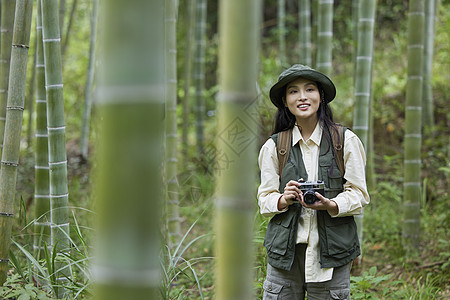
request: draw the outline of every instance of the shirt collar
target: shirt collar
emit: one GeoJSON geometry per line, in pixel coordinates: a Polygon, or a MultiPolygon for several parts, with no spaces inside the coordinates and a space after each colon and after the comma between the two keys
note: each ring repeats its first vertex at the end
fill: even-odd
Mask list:
{"type": "MultiPolygon", "coordinates": [[[[319,146],[320,144],[321,139],[322,135],[322,127],[321,127],[319,122],[317,122],[316,126],[312,134],[309,139],[310,140],[319,146]]],[[[292,147],[293,146],[301,140],[303,140],[306,144],[306,141],[304,140],[300,131],[296,123],[295,126],[293,128],[292,147]]]]}

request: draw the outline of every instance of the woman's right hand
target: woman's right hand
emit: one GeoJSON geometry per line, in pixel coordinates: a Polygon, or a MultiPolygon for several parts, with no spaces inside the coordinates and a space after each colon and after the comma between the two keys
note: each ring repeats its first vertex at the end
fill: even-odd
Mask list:
{"type": "Polygon", "coordinates": [[[297,181],[292,180],[287,183],[285,187],[284,192],[278,201],[278,210],[283,210],[290,205],[294,203],[298,203],[302,198],[303,200],[303,195],[300,189],[299,190],[300,185],[301,184],[297,181]]]}

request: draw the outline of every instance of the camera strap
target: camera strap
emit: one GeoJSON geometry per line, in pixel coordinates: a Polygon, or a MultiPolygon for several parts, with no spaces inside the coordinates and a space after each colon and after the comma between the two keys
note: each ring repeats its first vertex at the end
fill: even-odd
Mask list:
{"type": "Polygon", "coordinates": [[[289,156],[290,149],[292,146],[292,129],[287,129],[289,130],[282,131],[278,133],[277,144],[277,153],[279,164],[279,174],[280,178],[281,178],[284,167],[285,166],[289,156]]]}
{"type": "Polygon", "coordinates": [[[343,126],[339,124],[337,126],[337,132],[334,130],[330,130],[331,132],[332,141],[335,152],[335,157],[338,169],[339,169],[342,175],[343,176],[345,172],[344,157],[343,159],[344,153],[343,154],[344,140],[344,126],[343,126]]]}

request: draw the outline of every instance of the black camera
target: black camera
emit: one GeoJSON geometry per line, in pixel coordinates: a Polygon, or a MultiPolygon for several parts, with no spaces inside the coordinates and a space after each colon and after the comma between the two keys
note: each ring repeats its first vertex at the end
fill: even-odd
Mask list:
{"type": "Polygon", "coordinates": [[[302,191],[303,195],[304,202],[309,205],[312,204],[317,201],[321,201],[315,196],[315,192],[317,192],[324,196],[325,196],[324,187],[324,182],[320,180],[316,181],[307,181],[299,180],[300,186],[300,190],[302,191]]]}

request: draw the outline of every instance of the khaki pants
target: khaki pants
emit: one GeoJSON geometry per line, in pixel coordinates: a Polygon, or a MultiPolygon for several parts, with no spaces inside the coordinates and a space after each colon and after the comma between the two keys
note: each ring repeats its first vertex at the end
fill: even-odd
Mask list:
{"type": "Polygon", "coordinates": [[[275,268],[268,264],[267,269],[267,276],[264,285],[264,293],[263,300],[287,299],[288,300],[304,300],[307,293],[307,300],[349,299],[350,299],[350,271],[352,263],[340,267],[334,268],[332,279],[328,281],[315,283],[305,283],[305,260],[306,244],[297,244],[293,265],[290,271],[287,271],[275,268]]]}

